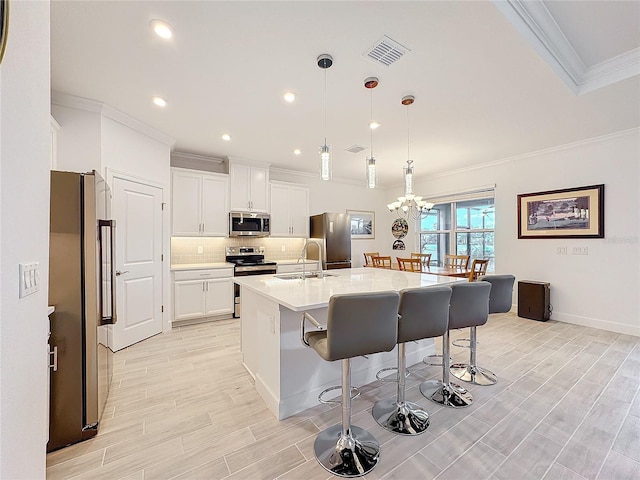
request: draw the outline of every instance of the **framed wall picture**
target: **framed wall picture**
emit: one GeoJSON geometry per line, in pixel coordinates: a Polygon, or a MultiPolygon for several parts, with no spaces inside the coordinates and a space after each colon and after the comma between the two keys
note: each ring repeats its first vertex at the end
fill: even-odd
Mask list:
{"type": "Polygon", "coordinates": [[[581,187],[517,195],[518,225],[518,239],[539,238],[604,238],[604,184],[581,187]]]}
{"type": "Polygon", "coordinates": [[[9,4],[9,0],[0,0],[0,63],[2,62],[4,55],[7,41],[8,31],[9,4]]]}
{"type": "Polygon", "coordinates": [[[347,210],[346,213],[350,215],[351,235],[351,239],[375,239],[375,212],[371,211],[365,211],[347,210]]]}

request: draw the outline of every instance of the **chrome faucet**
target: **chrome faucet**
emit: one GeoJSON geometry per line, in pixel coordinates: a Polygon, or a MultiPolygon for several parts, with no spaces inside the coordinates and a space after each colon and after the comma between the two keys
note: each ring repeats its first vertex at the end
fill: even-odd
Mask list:
{"type": "MultiPolygon", "coordinates": [[[[300,260],[307,258],[308,247],[310,244],[316,246],[318,250],[318,261],[321,262],[322,260],[321,249],[320,242],[310,241],[310,239],[306,239],[302,249],[300,255],[297,260],[297,263],[300,263],[300,260]]],[[[305,270],[306,266],[306,262],[303,262],[302,280],[306,280],[306,272],[305,270]]],[[[317,277],[321,279],[323,275],[321,266],[318,271],[317,277]]]]}

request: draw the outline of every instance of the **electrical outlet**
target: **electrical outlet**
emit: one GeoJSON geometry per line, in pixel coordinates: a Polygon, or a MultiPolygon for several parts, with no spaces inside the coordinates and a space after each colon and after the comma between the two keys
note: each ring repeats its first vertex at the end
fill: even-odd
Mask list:
{"type": "Polygon", "coordinates": [[[281,252],[285,252],[286,250],[286,249],[285,245],[281,245],[281,252]]]}
{"type": "Polygon", "coordinates": [[[203,246],[198,246],[197,249],[197,254],[203,254],[203,246]]]}
{"type": "Polygon", "coordinates": [[[561,246],[556,248],[556,254],[561,255],[567,255],[567,247],[565,246],[561,246]]]}
{"type": "Polygon", "coordinates": [[[588,255],[588,247],[584,246],[586,247],[573,247],[572,250],[572,255],[588,255]]]}

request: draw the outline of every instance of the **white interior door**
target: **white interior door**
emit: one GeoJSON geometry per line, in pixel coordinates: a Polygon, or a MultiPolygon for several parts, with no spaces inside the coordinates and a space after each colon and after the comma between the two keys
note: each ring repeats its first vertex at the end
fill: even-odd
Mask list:
{"type": "Polygon", "coordinates": [[[113,217],[116,222],[116,275],[117,321],[114,326],[113,335],[113,346],[116,351],[162,332],[162,210],[162,188],[113,176],[113,217]]]}

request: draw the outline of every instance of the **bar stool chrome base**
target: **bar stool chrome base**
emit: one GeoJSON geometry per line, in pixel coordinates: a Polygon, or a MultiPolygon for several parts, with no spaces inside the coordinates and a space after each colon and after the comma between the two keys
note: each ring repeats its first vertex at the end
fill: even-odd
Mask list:
{"type": "Polygon", "coordinates": [[[366,475],[378,464],[380,451],[380,447],[374,436],[360,427],[352,426],[350,430],[346,435],[342,435],[342,425],[335,425],[319,433],[315,441],[314,448],[316,458],[322,467],[334,475],[348,478],[366,475]]]}
{"type": "Polygon", "coordinates": [[[473,403],[473,398],[470,392],[469,392],[463,387],[453,383],[446,385],[439,380],[424,381],[420,386],[420,391],[425,397],[434,402],[447,407],[460,408],[468,406],[473,403]]]}
{"type": "Polygon", "coordinates": [[[377,402],[372,409],[372,415],[379,425],[392,432],[403,435],[417,435],[422,433],[426,430],[430,423],[428,413],[421,407],[415,403],[407,402],[398,403],[395,399],[384,399],[377,402]]]}
{"type": "Polygon", "coordinates": [[[481,367],[462,363],[457,363],[450,366],[450,373],[457,378],[466,382],[483,386],[493,385],[497,383],[497,378],[494,373],[481,367]]]}

